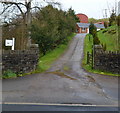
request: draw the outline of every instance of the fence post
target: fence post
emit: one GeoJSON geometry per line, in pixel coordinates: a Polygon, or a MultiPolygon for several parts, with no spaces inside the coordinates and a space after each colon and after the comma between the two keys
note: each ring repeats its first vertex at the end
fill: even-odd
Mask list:
{"type": "Polygon", "coordinates": [[[94,67],[94,45],[92,45],[92,61],[91,66],[92,64],[92,70],[94,67]]]}
{"type": "Polygon", "coordinates": [[[87,64],[89,64],[89,52],[87,52],[87,64]]]}

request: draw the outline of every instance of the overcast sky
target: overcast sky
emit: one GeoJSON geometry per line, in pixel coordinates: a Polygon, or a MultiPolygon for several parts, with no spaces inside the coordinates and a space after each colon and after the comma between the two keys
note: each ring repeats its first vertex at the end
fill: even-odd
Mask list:
{"type": "MultiPolygon", "coordinates": [[[[65,10],[66,10],[71,7],[75,10],[76,13],[82,13],[86,14],[90,19],[91,17],[99,19],[99,18],[103,18],[103,14],[105,14],[105,10],[103,9],[108,9],[108,5],[109,6],[111,10],[115,5],[115,1],[117,1],[118,4],[118,1],[120,1],[120,0],[59,0],[55,0],[61,3],[62,4],[62,8],[65,10]]],[[[109,17],[109,10],[107,10],[107,14],[109,17]]]]}
{"type": "MultiPolygon", "coordinates": [[[[119,3],[117,2],[120,1],[120,0],[52,0],[55,1],[59,1],[57,2],[61,3],[62,9],[64,10],[68,10],[71,6],[73,10],[74,9],[76,14],[78,13],[82,13],[86,14],[89,18],[94,18],[98,19],[103,18],[104,15],[105,17],[105,9],[107,9],[107,17],[111,16],[110,15],[109,10],[110,7],[110,11],[114,6],[115,8],[115,2],[119,3]]],[[[44,1],[42,0],[33,0],[34,3],[42,3],[44,1]]],[[[25,0],[7,0],[10,1],[24,1],[25,3],[25,0]]],[[[52,1],[50,0],[45,0],[48,1],[52,1]]],[[[37,5],[39,4],[35,4],[37,5]]]]}

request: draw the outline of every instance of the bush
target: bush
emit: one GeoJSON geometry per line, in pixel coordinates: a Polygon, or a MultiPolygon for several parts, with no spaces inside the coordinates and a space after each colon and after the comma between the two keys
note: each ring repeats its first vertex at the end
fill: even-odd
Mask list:
{"type": "Polygon", "coordinates": [[[94,38],[94,34],[95,36],[97,32],[97,28],[96,27],[92,22],[89,27],[89,34],[93,35],[94,38]]]}
{"type": "Polygon", "coordinates": [[[103,30],[102,33],[105,33],[109,30],[105,29],[107,30],[103,30]]]}
{"type": "Polygon", "coordinates": [[[96,35],[93,39],[94,45],[99,45],[100,43],[100,41],[98,37],[96,35]]]}
{"type": "Polygon", "coordinates": [[[8,70],[3,73],[3,78],[16,78],[17,76],[18,75],[11,70],[8,70]]]}
{"type": "Polygon", "coordinates": [[[116,30],[114,29],[110,30],[107,32],[110,34],[115,34],[116,32],[116,30]]]}

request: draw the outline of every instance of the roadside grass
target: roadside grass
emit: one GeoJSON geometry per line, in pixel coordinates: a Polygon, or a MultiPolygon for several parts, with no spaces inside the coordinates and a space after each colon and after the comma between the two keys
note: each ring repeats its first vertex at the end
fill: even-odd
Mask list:
{"type": "Polygon", "coordinates": [[[29,73],[25,73],[16,75],[16,74],[11,71],[8,71],[4,73],[4,78],[3,76],[1,77],[5,79],[12,78],[21,77],[27,75],[38,73],[40,73],[44,72],[50,68],[53,62],[59,58],[66,50],[68,46],[68,45],[73,38],[76,34],[77,33],[72,33],[71,35],[67,37],[68,41],[68,43],[62,44],[60,45],[52,51],[50,51],[43,56],[39,58],[38,66],[37,66],[36,70],[33,71],[29,73]]]}
{"type": "Polygon", "coordinates": [[[101,30],[97,33],[101,44],[104,45],[106,45],[106,51],[118,51],[119,50],[118,45],[119,47],[118,42],[118,27],[116,26],[113,26],[109,27],[106,29],[101,30]]]}
{"type": "Polygon", "coordinates": [[[120,75],[111,73],[109,72],[105,72],[98,70],[92,69],[92,66],[88,64],[87,63],[87,53],[89,50],[89,53],[92,53],[92,51],[93,40],[92,36],[89,34],[87,34],[84,41],[84,56],[82,62],[82,67],[87,71],[92,73],[105,75],[116,76],[120,76],[120,75]],[[89,35],[91,37],[89,41],[89,35]]]}
{"type": "Polygon", "coordinates": [[[7,72],[6,70],[2,76],[2,78],[6,79],[7,78],[16,78],[17,76],[18,75],[11,70],[7,70],[7,72]]]}

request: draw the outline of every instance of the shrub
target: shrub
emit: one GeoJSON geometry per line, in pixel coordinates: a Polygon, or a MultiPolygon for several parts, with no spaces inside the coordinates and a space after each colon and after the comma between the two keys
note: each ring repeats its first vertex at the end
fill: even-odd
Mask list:
{"type": "Polygon", "coordinates": [[[93,38],[94,36],[97,32],[97,28],[96,27],[92,22],[89,27],[89,34],[93,35],[93,38]]]}
{"type": "Polygon", "coordinates": [[[99,45],[100,43],[100,41],[98,37],[96,36],[95,35],[93,39],[94,45],[99,45]]]}
{"type": "Polygon", "coordinates": [[[115,34],[116,32],[116,30],[114,29],[110,30],[107,32],[110,34],[115,34]]]}
{"type": "Polygon", "coordinates": [[[103,30],[102,33],[105,33],[109,30],[105,29],[107,30],[103,30]]]}

